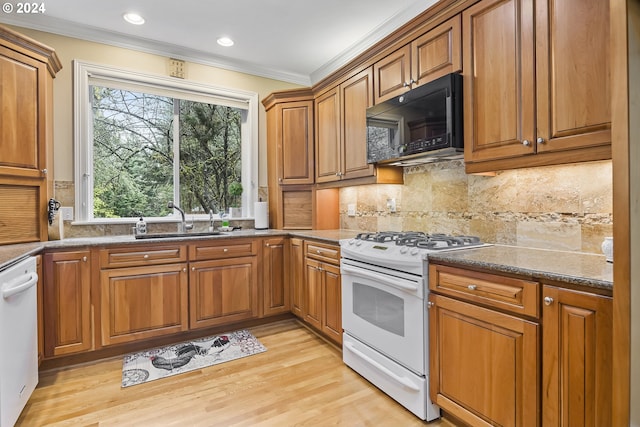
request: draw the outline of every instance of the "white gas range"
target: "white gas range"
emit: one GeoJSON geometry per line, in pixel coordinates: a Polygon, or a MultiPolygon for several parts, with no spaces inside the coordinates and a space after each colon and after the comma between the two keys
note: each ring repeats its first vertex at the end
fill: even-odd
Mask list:
{"type": "Polygon", "coordinates": [[[434,251],[455,250],[486,246],[479,238],[471,236],[452,236],[441,234],[427,234],[420,232],[380,232],[376,233],[361,233],[356,238],[340,240],[341,252],[343,347],[343,359],[346,364],[422,419],[429,421],[439,417],[439,408],[431,403],[428,394],[428,328],[425,302],[428,291],[425,259],[427,254],[434,251]]]}

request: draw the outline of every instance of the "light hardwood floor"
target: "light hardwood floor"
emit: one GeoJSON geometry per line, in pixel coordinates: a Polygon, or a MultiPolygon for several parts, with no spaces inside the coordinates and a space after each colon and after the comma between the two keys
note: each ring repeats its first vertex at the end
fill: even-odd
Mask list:
{"type": "Polygon", "coordinates": [[[407,427],[411,426],[452,427],[446,420],[424,423],[342,363],[341,353],[294,320],[288,320],[249,329],[269,349],[264,353],[124,389],[120,387],[122,357],[113,358],[67,368],[41,372],[39,384],[15,426],[259,426],[372,426],[407,427]]]}

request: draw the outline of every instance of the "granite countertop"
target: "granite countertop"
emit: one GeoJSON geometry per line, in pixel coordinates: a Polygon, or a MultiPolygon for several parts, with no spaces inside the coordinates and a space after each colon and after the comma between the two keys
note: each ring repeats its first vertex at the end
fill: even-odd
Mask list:
{"type": "MultiPolygon", "coordinates": [[[[604,255],[559,251],[500,245],[479,248],[431,253],[427,256],[429,260],[458,264],[462,267],[478,268],[498,272],[514,274],[540,280],[558,281],[576,285],[602,289],[610,291],[613,286],[613,264],[606,262],[604,255]]],[[[130,235],[71,238],[61,240],[0,246],[0,270],[25,256],[39,253],[45,249],[61,249],[79,247],[138,244],[251,237],[289,236],[322,241],[331,244],[338,244],[340,240],[354,238],[360,231],[354,230],[260,230],[246,229],[216,235],[147,239],[137,239],[130,235]]]]}
{"type": "Polygon", "coordinates": [[[613,264],[606,261],[604,256],[595,254],[540,249],[499,245],[471,249],[431,253],[427,255],[428,260],[452,263],[465,267],[480,268],[497,272],[515,274],[539,280],[552,280],[582,286],[607,290],[613,290],[613,264]]]}
{"type": "Polygon", "coordinates": [[[148,239],[137,239],[132,235],[122,235],[68,238],[61,240],[54,240],[50,241],[0,246],[0,270],[26,256],[36,254],[45,249],[64,249],[78,247],[89,247],[115,245],[128,245],[170,242],[185,242],[200,240],[237,238],[250,237],[290,236],[317,240],[332,244],[338,244],[341,239],[347,239],[355,237],[360,231],[354,230],[277,230],[271,229],[263,230],[247,229],[221,233],[216,235],[167,237],[148,239]]]}

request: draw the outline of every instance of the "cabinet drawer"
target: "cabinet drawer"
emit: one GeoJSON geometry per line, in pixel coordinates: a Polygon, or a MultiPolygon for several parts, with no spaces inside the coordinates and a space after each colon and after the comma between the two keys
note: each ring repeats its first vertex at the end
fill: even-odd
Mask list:
{"type": "Polygon", "coordinates": [[[183,262],[187,260],[186,245],[177,245],[161,245],[131,246],[125,247],[104,249],[100,251],[100,262],[101,268],[106,268],[136,266],[153,265],[179,262],[183,262]]]}
{"type": "Polygon", "coordinates": [[[435,264],[429,264],[429,290],[472,302],[479,303],[484,305],[501,309],[512,313],[539,318],[538,283],[531,281],[478,272],[435,264]]]}
{"type": "Polygon", "coordinates": [[[228,239],[220,241],[193,244],[189,246],[189,258],[191,261],[198,260],[205,260],[218,259],[257,255],[259,241],[247,240],[228,239]]]}
{"type": "Polygon", "coordinates": [[[314,242],[306,242],[305,248],[305,254],[308,258],[312,258],[318,260],[328,262],[334,264],[339,264],[340,258],[340,251],[339,247],[332,245],[325,244],[314,242]]]}

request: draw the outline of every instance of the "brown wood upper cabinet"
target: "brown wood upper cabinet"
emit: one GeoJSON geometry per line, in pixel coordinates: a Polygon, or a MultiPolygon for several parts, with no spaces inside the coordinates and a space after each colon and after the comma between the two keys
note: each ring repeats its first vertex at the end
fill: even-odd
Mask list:
{"type": "Polygon", "coordinates": [[[50,48],[0,25],[0,131],[0,223],[13,224],[0,235],[0,244],[47,240],[47,220],[46,216],[47,202],[53,193],[53,150],[52,146],[53,126],[53,78],[61,68],[61,64],[55,52],[50,48]]]}
{"type": "Polygon", "coordinates": [[[374,177],[374,182],[402,183],[402,172],[394,168],[377,168],[367,162],[367,145],[366,109],[372,105],[373,95],[373,79],[372,68],[369,67],[329,90],[318,96],[315,101],[316,145],[316,183],[323,183],[362,178],[374,177]]]}
{"type": "Polygon", "coordinates": [[[467,172],[474,172],[611,158],[609,58],[609,3],[601,0],[551,0],[535,2],[520,0],[482,0],[463,12],[464,102],[465,163],[467,172]]]}
{"type": "Polygon", "coordinates": [[[413,88],[452,72],[462,71],[461,40],[461,15],[456,15],[408,44],[373,64],[375,85],[374,100],[376,104],[399,95],[413,88]]]}

